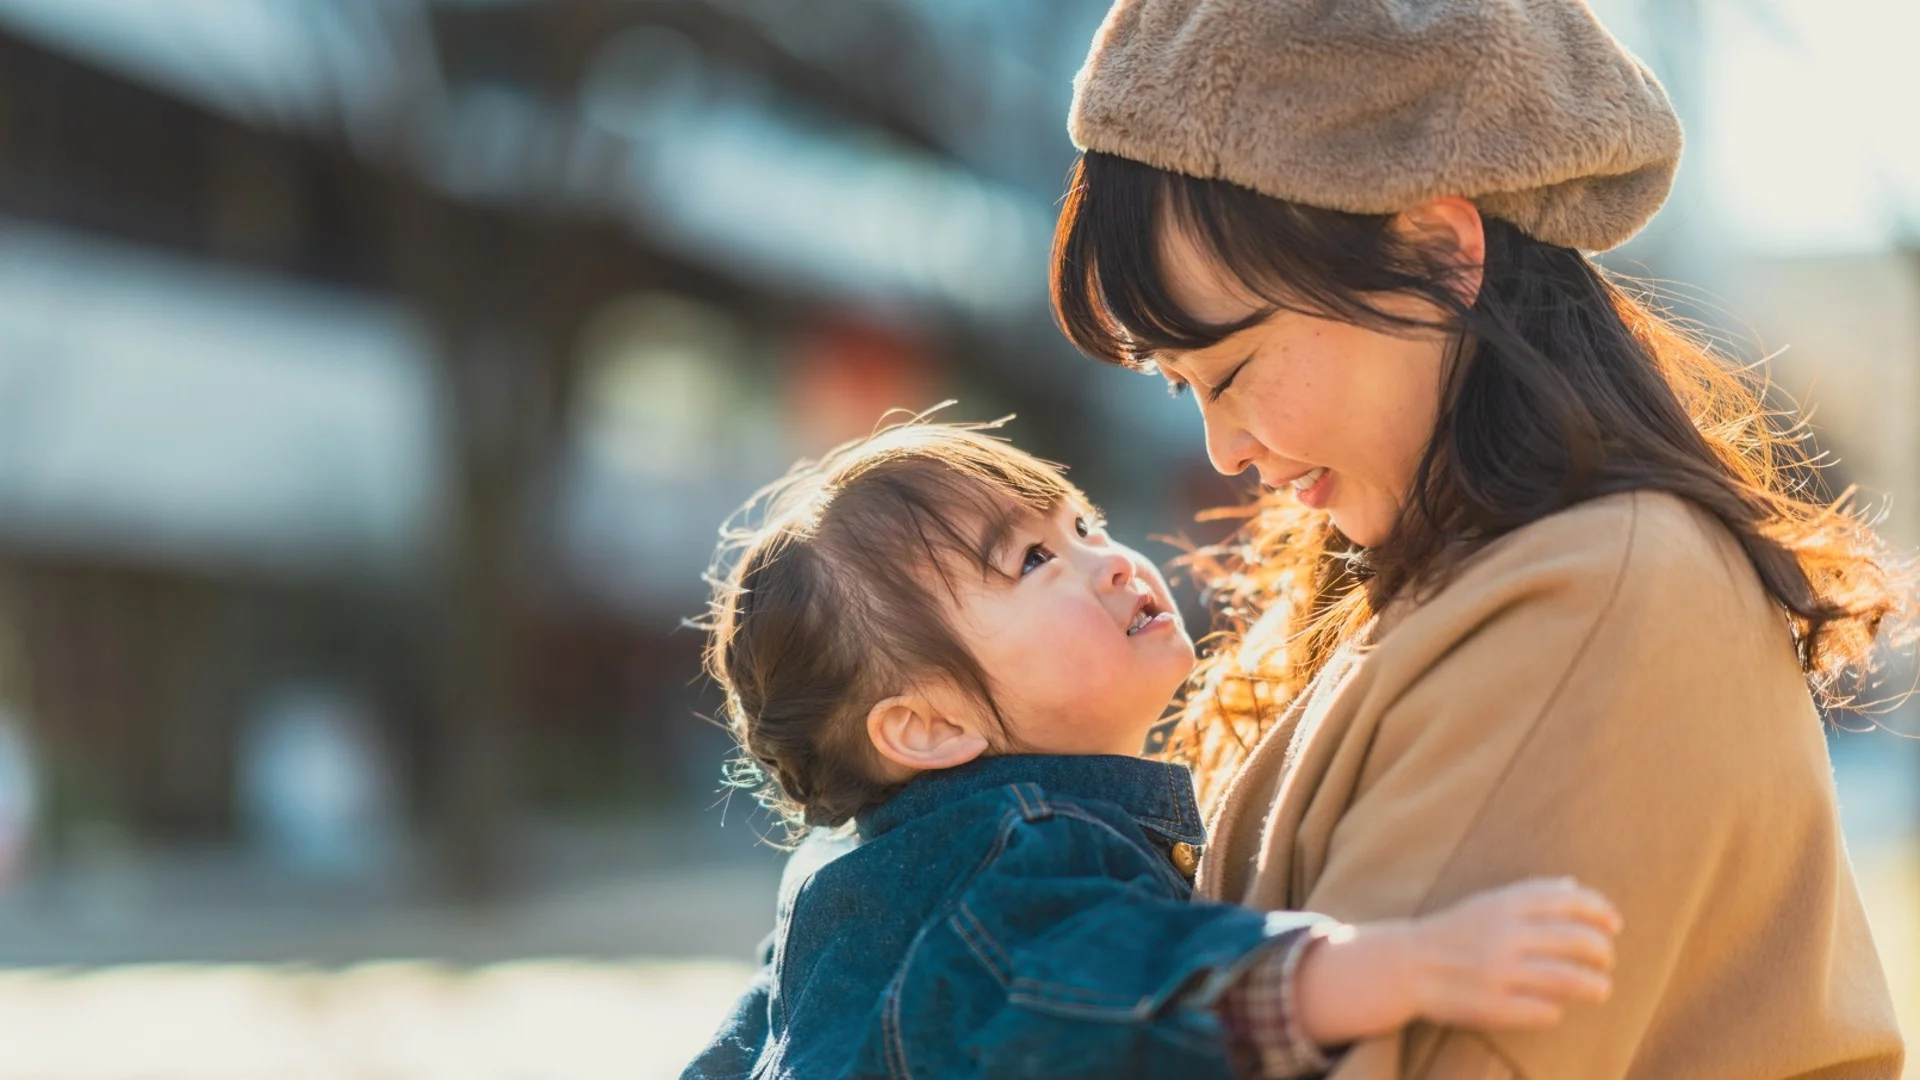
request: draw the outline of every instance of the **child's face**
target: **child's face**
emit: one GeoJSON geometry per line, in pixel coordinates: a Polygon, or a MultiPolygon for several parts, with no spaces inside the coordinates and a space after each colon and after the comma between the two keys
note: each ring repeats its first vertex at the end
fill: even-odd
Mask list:
{"type": "Polygon", "coordinates": [[[1068,504],[1050,516],[1021,524],[995,556],[1012,581],[990,579],[963,597],[955,627],[986,673],[1015,747],[1024,752],[1068,754],[1139,754],[1149,729],[1164,716],[1169,701],[1191,671],[1196,652],[1159,571],[1138,552],[1109,538],[1097,517],[1084,507],[1068,504]]]}

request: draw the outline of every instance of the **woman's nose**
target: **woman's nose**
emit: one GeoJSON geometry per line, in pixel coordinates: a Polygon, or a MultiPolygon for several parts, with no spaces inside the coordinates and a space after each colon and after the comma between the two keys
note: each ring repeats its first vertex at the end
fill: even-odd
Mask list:
{"type": "Polygon", "coordinates": [[[1212,466],[1221,474],[1231,476],[1245,471],[1253,462],[1255,443],[1244,430],[1217,417],[1203,416],[1206,449],[1212,466]]]}

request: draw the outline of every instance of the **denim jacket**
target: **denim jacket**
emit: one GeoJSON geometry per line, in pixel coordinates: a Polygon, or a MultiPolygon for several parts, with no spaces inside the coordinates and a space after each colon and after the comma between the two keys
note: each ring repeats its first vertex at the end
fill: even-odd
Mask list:
{"type": "Polygon", "coordinates": [[[917,777],[889,802],[860,817],[857,843],[812,838],[794,855],[782,884],[776,927],[766,962],[707,1050],[683,1073],[683,1080],[732,1078],[1219,1077],[1230,1076],[1226,1033],[1214,1005],[1221,992],[1265,950],[1305,925],[1310,917],[1191,902],[1191,884],[1174,863],[1175,844],[1189,857],[1205,838],[1186,769],[1120,756],[1005,756],[917,777]]]}

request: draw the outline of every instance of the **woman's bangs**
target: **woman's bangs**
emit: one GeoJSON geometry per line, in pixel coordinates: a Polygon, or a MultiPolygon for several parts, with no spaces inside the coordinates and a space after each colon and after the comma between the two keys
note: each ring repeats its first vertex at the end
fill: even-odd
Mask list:
{"type": "MultiPolygon", "coordinates": [[[[1052,254],[1052,298],[1056,321],[1073,344],[1088,355],[1126,367],[1143,368],[1159,353],[1207,348],[1241,327],[1218,327],[1195,319],[1176,302],[1163,281],[1157,238],[1169,211],[1183,223],[1194,216],[1195,207],[1173,190],[1177,177],[1131,161],[1090,152],[1074,168],[1057,229],[1052,254]]],[[[1196,238],[1209,239],[1213,231],[1204,227],[1190,231],[1196,238]]]]}
{"type": "Polygon", "coordinates": [[[1395,239],[1391,215],[1346,213],[1289,203],[1225,181],[1199,179],[1091,151],[1075,166],[1055,237],[1052,260],[1052,296],[1056,320],[1078,349],[1109,362],[1141,369],[1159,353],[1205,349],[1281,310],[1397,332],[1431,329],[1435,324],[1395,313],[1377,304],[1378,296],[1401,293],[1427,298],[1447,308],[1452,295],[1445,280],[1455,269],[1424,247],[1395,239]],[[1265,304],[1234,323],[1210,324],[1183,311],[1166,286],[1158,240],[1166,227],[1177,229],[1202,260],[1265,304]]]}

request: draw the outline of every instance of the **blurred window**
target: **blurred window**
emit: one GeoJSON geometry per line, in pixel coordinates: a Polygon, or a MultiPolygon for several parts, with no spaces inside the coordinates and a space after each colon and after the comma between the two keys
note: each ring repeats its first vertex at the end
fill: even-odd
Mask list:
{"type": "Polygon", "coordinates": [[[427,541],[438,477],[435,397],[428,339],[422,326],[397,304],[262,277],[39,227],[0,222],[0,533],[14,539],[136,558],[231,562],[262,568],[350,563],[377,568],[410,563],[427,541]]]}
{"type": "Polygon", "coordinates": [[[561,546],[573,571],[597,598],[613,606],[692,615],[704,590],[701,578],[722,521],[749,493],[785,468],[788,442],[773,381],[748,330],[729,312],[686,297],[650,291],[615,300],[592,319],[583,334],[577,360],[581,382],[568,437],[562,483],[561,546]]]}

